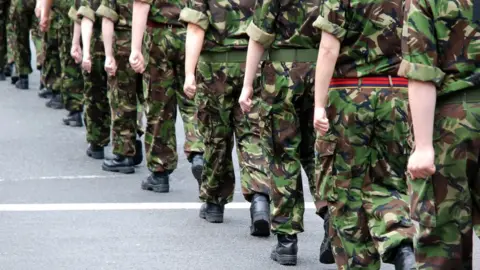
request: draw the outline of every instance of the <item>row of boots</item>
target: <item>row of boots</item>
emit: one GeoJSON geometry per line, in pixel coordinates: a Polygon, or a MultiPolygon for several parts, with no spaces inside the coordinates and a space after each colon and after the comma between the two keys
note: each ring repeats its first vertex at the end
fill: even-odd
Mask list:
{"type": "Polygon", "coordinates": [[[17,89],[25,90],[29,89],[29,82],[28,75],[21,74],[17,74],[15,66],[15,63],[12,63],[8,64],[0,70],[0,81],[6,81],[7,77],[11,77],[11,84],[14,84],[17,89]]]}

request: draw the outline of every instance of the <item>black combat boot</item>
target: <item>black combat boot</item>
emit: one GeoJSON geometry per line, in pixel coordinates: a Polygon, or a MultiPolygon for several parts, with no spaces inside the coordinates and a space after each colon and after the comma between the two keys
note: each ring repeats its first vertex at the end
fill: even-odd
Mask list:
{"type": "Polygon", "coordinates": [[[51,98],[53,95],[53,93],[51,89],[46,87],[43,88],[39,91],[38,96],[41,98],[51,98]]]}
{"type": "Polygon", "coordinates": [[[416,268],[416,263],[415,256],[412,245],[410,244],[405,244],[403,245],[398,247],[396,250],[395,258],[393,262],[394,265],[396,270],[415,270],[416,268]]]}
{"type": "Polygon", "coordinates": [[[297,261],[297,254],[298,250],[297,241],[298,243],[297,235],[293,235],[277,234],[278,241],[277,245],[273,247],[271,254],[271,259],[277,262],[282,265],[296,265],[297,261]]]}
{"type": "Polygon", "coordinates": [[[256,193],[253,197],[251,203],[250,211],[251,217],[251,225],[250,230],[252,236],[270,236],[270,218],[269,201],[266,195],[256,193]]]}
{"type": "Polygon", "coordinates": [[[11,70],[11,84],[16,84],[16,82],[17,82],[19,78],[17,73],[16,72],[16,68],[14,63],[13,62],[10,66],[11,70]]]}
{"type": "Polygon", "coordinates": [[[6,76],[3,69],[0,69],[0,81],[6,81],[6,76]]]}
{"type": "Polygon", "coordinates": [[[19,79],[15,84],[16,88],[21,90],[25,90],[29,89],[29,84],[28,75],[21,75],[20,74],[19,79]]]}
{"type": "Polygon", "coordinates": [[[65,125],[73,127],[81,127],[83,126],[82,117],[82,112],[80,111],[71,111],[73,112],[69,112],[69,114],[65,117],[62,120],[65,125]]]}
{"type": "Polygon", "coordinates": [[[128,157],[120,155],[114,155],[114,159],[105,159],[102,165],[102,169],[106,171],[123,173],[126,174],[134,173],[135,172],[134,163],[132,157],[128,157]]]}
{"type": "Polygon", "coordinates": [[[94,159],[104,159],[104,147],[99,146],[92,144],[90,144],[86,152],[87,156],[88,156],[94,159]]]}
{"type": "Polygon", "coordinates": [[[320,251],[319,260],[322,264],[334,264],[335,262],[332,250],[331,243],[331,238],[329,235],[329,229],[330,215],[327,211],[323,217],[324,223],[324,236],[323,241],[320,247],[320,251]]]}
{"type": "Polygon", "coordinates": [[[135,142],[135,154],[133,157],[133,162],[134,166],[137,166],[141,164],[143,160],[143,144],[141,140],[137,139],[135,142]]]}
{"type": "Polygon", "coordinates": [[[61,94],[53,94],[51,100],[46,103],[46,105],[48,108],[57,109],[63,109],[64,107],[64,105],[62,99],[61,94]]]}
{"type": "Polygon", "coordinates": [[[168,193],[169,191],[169,173],[167,172],[153,172],[147,179],[143,181],[142,182],[141,186],[143,190],[147,190],[160,193],[168,193]]]}
{"type": "Polygon", "coordinates": [[[8,64],[3,68],[4,74],[6,77],[10,77],[11,75],[11,65],[13,64],[8,64]]]}
{"type": "Polygon", "coordinates": [[[217,204],[206,202],[201,206],[199,217],[206,220],[211,223],[223,223],[224,211],[224,205],[217,204]]]}
{"type": "Polygon", "coordinates": [[[192,159],[192,165],[191,167],[192,173],[195,179],[197,180],[199,189],[200,189],[202,181],[202,176],[204,164],[203,154],[195,154],[192,159]]]}

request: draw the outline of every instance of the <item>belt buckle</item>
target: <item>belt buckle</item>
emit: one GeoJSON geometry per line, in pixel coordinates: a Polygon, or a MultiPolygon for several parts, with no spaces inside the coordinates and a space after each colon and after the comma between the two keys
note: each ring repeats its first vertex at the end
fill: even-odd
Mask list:
{"type": "Polygon", "coordinates": [[[169,30],[173,29],[173,28],[172,24],[167,24],[167,27],[169,30]]]}

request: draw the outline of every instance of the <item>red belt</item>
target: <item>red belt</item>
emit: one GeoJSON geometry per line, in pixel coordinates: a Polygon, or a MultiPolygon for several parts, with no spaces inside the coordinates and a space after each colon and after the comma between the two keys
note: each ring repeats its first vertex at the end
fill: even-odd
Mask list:
{"type": "Polygon", "coordinates": [[[332,78],[330,83],[330,87],[351,87],[360,86],[381,87],[387,86],[404,87],[408,87],[408,79],[401,77],[390,77],[374,77],[352,78],[332,78]]]}

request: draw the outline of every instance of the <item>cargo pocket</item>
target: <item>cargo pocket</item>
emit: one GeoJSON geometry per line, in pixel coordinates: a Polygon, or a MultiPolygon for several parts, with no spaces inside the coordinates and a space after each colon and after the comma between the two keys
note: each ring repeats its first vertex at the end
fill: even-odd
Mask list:
{"type": "Polygon", "coordinates": [[[335,170],[334,165],[336,149],[337,144],[334,138],[330,138],[322,136],[318,136],[315,145],[315,176],[316,196],[322,200],[331,201],[335,201],[339,198],[334,189],[335,181],[335,170]]]}
{"type": "Polygon", "coordinates": [[[424,179],[412,179],[409,175],[408,180],[408,192],[410,199],[411,215],[412,219],[418,221],[422,225],[426,227],[432,228],[436,226],[437,220],[436,213],[437,215],[436,207],[435,194],[434,185],[433,187],[432,177],[424,179]]]}

